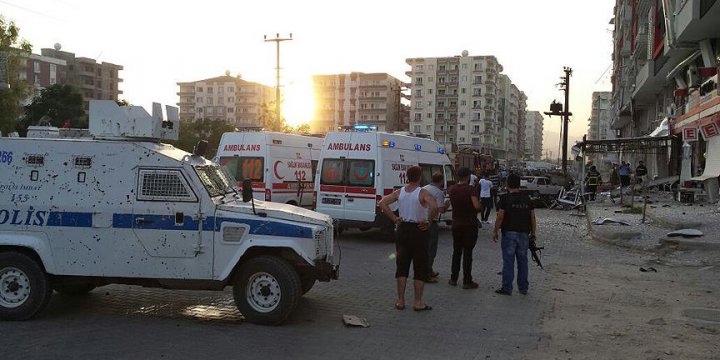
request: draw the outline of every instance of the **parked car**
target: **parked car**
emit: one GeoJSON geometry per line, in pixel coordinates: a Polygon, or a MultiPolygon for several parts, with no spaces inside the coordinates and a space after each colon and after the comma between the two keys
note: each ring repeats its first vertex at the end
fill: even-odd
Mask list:
{"type": "Polygon", "coordinates": [[[539,176],[526,176],[521,178],[520,186],[520,190],[528,192],[534,197],[556,197],[562,188],[562,185],[554,184],[549,177],[539,176]]]}

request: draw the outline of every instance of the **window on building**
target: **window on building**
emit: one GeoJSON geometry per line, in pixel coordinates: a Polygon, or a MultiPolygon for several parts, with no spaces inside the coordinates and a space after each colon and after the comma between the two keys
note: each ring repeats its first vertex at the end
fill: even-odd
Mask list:
{"type": "Polygon", "coordinates": [[[207,97],[206,102],[208,105],[212,105],[213,103],[213,98],[211,97],[207,97]]]}
{"type": "Polygon", "coordinates": [[[427,104],[428,108],[429,107],[433,106],[433,101],[428,101],[427,104]]]}
{"type": "Polygon", "coordinates": [[[475,133],[479,133],[480,131],[480,126],[478,125],[474,125],[473,128],[472,132],[475,133]]]}
{"type": "Polygon", "coordinates": [[[232,97],[228,97],[227,100],[228,103],[232,103],[234,102],[234,98],[232,97]]]}
{"type": "Polygon", "coordinates": [[[439,71],[444,71],[446,70],[446,66],[444,65],[439,65],[438,70],[439,71]]]}
{"type": "Polygon", "coordinates": [[[433,89],[428,89],[428,94],[431,95],[433,94],[433,89]]]}
{"type": "Polygon", "coordinates": [[[461,100],[460,103],[461,106],[465,106],[467,105],[467,101],[465,100],[461,100]]]}
{"type": "Polygon", "coordinates": [[[422,77],[416,77],[415,80],[415,84],[420,85],[422,85],[422,77]]]}
{"type": "Polygon", "coordinates": [[[415,70],[418,71],[423,71],[423,65],[416,65],[415,70]]]}
{"type": "Polygon", "coordinates": [[[224,102],[224,98],[220,97],[216,100],[218,100],[218,105],[222,105],[224,102]]]}
{"type": "Polygon", "coordinates": [[[208,94],[212,94],[213,92],[213,88],[211,87],[207,87],[207,92],[208,94]]]}
{"type": "Polygon", "coordinates": [[[415,92],[415,96],[418,97],[422,97],[422,89],[416,89],[415,92]]]}
{"type": "Polygon", "coordinates": [[[464,131],[465,129],[465,125],[459,125],[460,131],[464,131]]]}
{"type": "Polygon", "coordinates": [[[474,145],[480,145],[480,138],[472,138],[471,142],[473,146],[474,145]]]}
{"type": "Polygon", "coordinates": [[[227,92],[231,93],[234,92],[235,88],[233,87],[227,87],[227,92]]]}
{"type": "Polygon", "coordinates": [[[41,71],[40,66],[40,62],[36,61],[35,60],[33,64],[34,66],[34,71],[35,73],[39,73],[41,71]]]}
{"type": "Polygon", "coordinates": [[[460,119],[464,119],[465,118],[465,114],[466,113],[462,112],[460,114],[460,119]]]}
{"type": "Polygon", "coordinates": [[[440,120],[444,120],[444,113],[438,113],[437,115],[437,119],[440,120]]]}
{"type": "Polygon", "coordinates": [[[474,66],[474,70],[482,70],[482,67],[480,63],[475,63],[474,66]]]}
{"type": "Polygon", "coordinates": [[[481,84],[482,82],[482,76],[474,76],[474,80],[473,83],[476,84],[481,84]]]}
{"type": "Polygon", "coordinates": [[[428,83],[433,83],[434,81],[434,77],[428,77],[427,80],[428,78],[428,83]]]}
{"type": "Polygon", "coordinates": [[[201,97],[197,97],[196,100],[197,103],[201,103],[203,102],[203,98],[201,97]]]}
{"type": "Polygon", "coordinates": [[[196,91],[199,92],[203,92],[203,87],[197,87],[196,91]]]}
{"type": "Polygon", "coordinates": [[[428,66],[429,71],[430,70],[434,70],[434,66],[435,65],[431,64],[429,65],[428,66]]]}
{"type": "Polygon", "coordinates": [[[230,107],[227,108],[227,113],[234,113],[234,108],[230,107]]]}
{"type": "Polygon", "coordinates": [[[416,133],[420,133],[421,131],[421,125],[414,125],[413,130],[416,133]]]}
{"type": "Polygon", "coordinates": [[[426,131],[429,132],[432,130],[432,125],[426,125],[426,131]]]}
{"type": "Polygon", "coordinates": [[[437,106],[439,107],[443,107],[445,106],[445,102],[443,101],[438,101],[438,102],[437,106]]]}
{"type": "Polygon", "coordinates": [[[426,118],[431,119],[432,119],[432,113],[427,113],[426,116],[426,118]]]}

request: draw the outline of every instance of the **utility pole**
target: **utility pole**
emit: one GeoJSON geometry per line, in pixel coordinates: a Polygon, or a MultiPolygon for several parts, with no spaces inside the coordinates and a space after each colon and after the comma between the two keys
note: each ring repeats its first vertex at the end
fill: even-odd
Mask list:
{"type": "Polygon", "coordinates": [[[568,136],[569,118],[572,114],[569,110],[570,80],[572,73],[572,69],[569,67],[564,67],[565,76],[561,78],[562,82],[558,84],[565,93],[565,101],[564,105],[553,101],[550,106],[550,112],[543,112],[550,117],[554,115],[562,117],[562,147],[561,151],[562,155],[562,164],[563,174],[567,177],[567,160],[568,136]]]}
{"type": "Polygon", "coordinates": [[[280,92],[280,43],[284,41],[288,41],[292,40],[292,33],[289,34],[289,37],[285,38],[281,38],[279,33],[276,33],[276,37],[272,39],[268,39],[266,34],[264,36],[264,42],[276,42],[276,109],[277,123],[279,124],[281,120],[280,92]]]}

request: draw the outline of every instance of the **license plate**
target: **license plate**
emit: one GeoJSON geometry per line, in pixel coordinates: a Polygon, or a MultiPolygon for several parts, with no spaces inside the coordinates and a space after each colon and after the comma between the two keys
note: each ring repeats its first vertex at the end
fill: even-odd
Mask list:
{"type": "Polygon", "coordinates": [[[323,197],[321,202],[324,204],[336,205],[340,205],[341,203],[341,199],[337,198],[331,198],[325,197],[324,199],[323,197]]]}

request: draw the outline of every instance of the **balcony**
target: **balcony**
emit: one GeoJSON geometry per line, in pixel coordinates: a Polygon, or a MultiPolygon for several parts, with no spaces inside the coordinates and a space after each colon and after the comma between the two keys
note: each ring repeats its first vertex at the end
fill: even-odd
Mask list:
{"type": "Polygon", "coordinates": [[[712,34],[720,34],[720,3],[715,2],[712,6],[704,8],[701,6],[708,2],[701,0],[687,0],[679,9],[675,9],[676,16],[675,21],[676,38],[678,42],[694,42],[711,37],[718,37],[708,35],[712,34]]]}
{"type": "Polygon", "coordinates": [[[491,93],[487,92],[486,92],[484,96],[487,98],[494,98],[494,92],[491,93]]]}

